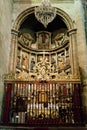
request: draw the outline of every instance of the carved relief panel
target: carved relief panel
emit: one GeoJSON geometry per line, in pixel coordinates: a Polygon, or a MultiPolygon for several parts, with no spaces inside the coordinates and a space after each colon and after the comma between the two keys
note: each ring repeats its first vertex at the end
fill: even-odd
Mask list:
{"type": "MultiPolygon", "coordinates": [[[[36,39],[35,43],[32,41],[32,45],[33,44],[36,44],[37,48],[36,49],[31,45],[31,46],[27,48],[24,46],[25,44],[25,40],[23,42],[23,39],[21,43],[20,43],[18,39],[18,41],[17,64],[16,69],[17,67],[17,72],[19,69],[21,73],[21,71],[26,71],[30,78],[29,79],[30,81],[33,77],[33,80],[42,80],[40,79],[47,80],[55,80],[59,79],[60,75],[62,75],[62,79],[64,75],[65,76],[71,75],[70,54],[69,40],[67,34],[62,33],[58,33],[53,37],[52,37],[50,32],[46,31],[40,31],[36,33],[36,39]],[[58,46],[56,46],[55,41],[59,42],[58,43],[58,46]],[[51,48],[53,44],[54,44],[54,48],[51,48]],[[47,65],[48,63],[48,67],[47,69],[47,65]],[[51,40],[52,38],[52,42],[51,40]],[[37,69],[38,68],[40,69],[37,69]]],[[[24,36],[28,36],[33,40],[34,39],[27,34],[22,34],[25,39],[27,38],[27,37],[24,36]]]]}

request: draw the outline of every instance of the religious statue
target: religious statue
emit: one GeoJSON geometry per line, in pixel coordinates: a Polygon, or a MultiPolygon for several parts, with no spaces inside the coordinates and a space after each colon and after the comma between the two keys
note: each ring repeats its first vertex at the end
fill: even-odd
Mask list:
{"type": "Polygon", "coordinates": [[[58,56],[58,69],[64,69],[65,65],[64,57],[60,56],[58,56]]]}
{"type": "Polygon", "coordinates": [[[22,66],[24,69],[28,69],[28,59],[27,55],[24,55],[23,53],[22,58],[22,66]]]}
{"type": "Polygon", "coordinates": [[[31,60],[31,64],[30,65],[31,71],[32,71],[35,65],[35,61],[33,57],[31,60]]]}
{"type": "Polygon", "coordinates": [[[52,57],[51,63],[52,69],[51,67],[53,73],[54,72],[56,71],[56,60],[53,58],[52,57]]]}

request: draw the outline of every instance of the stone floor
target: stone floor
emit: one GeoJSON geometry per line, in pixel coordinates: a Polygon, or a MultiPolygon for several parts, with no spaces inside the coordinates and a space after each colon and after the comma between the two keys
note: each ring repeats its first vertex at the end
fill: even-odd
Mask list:
{"type": "Polygon", "coordinates": [[[69,127],[71,126],[67,127],[29,127],[21,126],[23,127],[19,126],[14,126],[16,127],[12,126],[4,126],[0,125],[0,130],[78,130],[76,129],[81,130],[87,130],[87,127],[78,127],[80,126],[74,127],[69,127]]]}
{"type": "Polygon", "coordinates": [[[60,126],[56,125],[51,125],[53,124],[48,125],[44,124],[45,123],[37,125],[31,124],[12,124],[0,123],[0,130],[87,130],[87,126],[84,122],[84,124],[71,124],[73,125],[68,124],[66,125],[67,124],[63,125],[65,124],[58,125],[60,126]]]}

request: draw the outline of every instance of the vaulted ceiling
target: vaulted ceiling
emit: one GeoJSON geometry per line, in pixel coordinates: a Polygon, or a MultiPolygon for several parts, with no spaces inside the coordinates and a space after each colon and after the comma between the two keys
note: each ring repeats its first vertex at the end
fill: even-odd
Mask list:
{"type": "Polygon", "coordinates": [[[46,31],[53,32],[57,31],[61,29],[67,29],[67,28],[61,17],[60,18],[57,14],[54,20],[50,23],[48,25],[46,29],[43,25],[44,24],[42,24],[39,22],[38,21],[35,17],[34,13],[33,13],[29,15],[25,20],[20,27],[21,32],[22,31],[27,30],[31,30],[32,32],[43,31],[41,30],[46,31]]]}

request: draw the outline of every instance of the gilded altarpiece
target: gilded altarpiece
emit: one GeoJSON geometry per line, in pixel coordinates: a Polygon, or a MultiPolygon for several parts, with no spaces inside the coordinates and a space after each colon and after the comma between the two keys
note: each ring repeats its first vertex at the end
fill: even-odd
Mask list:
{"type": "Polygon", "coordinates": [[[55,35],[57,36],[52,37],[50,32],[45,31],[41,31],[36,33],[36,42],[34,39],[30,34],[22,34],[18,36],[17,55],[16,59],[17,57],[16,72],[14,73],[6,74],[4,78],[5,79],[6,93],[5,99],[4,110],[3,120],[4,122],[28,124],[40,125],[41,121],[46,125],[52,124],[56,125],[61,124],[76,124],[81,123],[81,118],[80,97],[80,87],[81,85],[79,72],[77,75],[73,75],[72,72],[70,48],[69,37],[66,33],[59,33],[55,35]],[[10,112],[6,107],[6,106],[11,107],[10,112]],[[6,98],[9,99],[9,102],[6,102],[6,98]],[[8,115],[5,117],[6,113],[8,115]],[[9,95],[6,94],[9,93],[9,95]],[[26,43],[27,40],[27,45],[26,43]]]}

